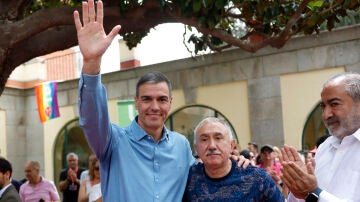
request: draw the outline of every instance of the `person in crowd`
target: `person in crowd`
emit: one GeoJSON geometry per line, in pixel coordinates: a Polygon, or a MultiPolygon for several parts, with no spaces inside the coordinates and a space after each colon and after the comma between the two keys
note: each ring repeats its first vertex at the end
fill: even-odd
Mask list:
{"type": "Polygon", "coordinates": [[[254,154],[254,157],[256,165],[260,164],[261,163],[261,159],[259,153],[259,148],[257,143],[253,142],[249,142],[248,145],[248,150],[254,154]]]}
{"type": "Polygon", "coordinates": [[[313,148],[314,149],[309,150],[308,153],[311,153],[313,156],[314,157],[316,153],[317,148],[316,144],[313,148]]]}
{"type": "Polygon", "coordinates": [[[25,171],[25,175],[28,180],[20,187],[20,191],[19,191],[22,202],[32,202],[36,201],[37,202],[41,200],[46,201],[52,201],[50,202],[60,201],[60,198],[55,185],[54,182],[50,181],[51,180],[46,179],[40,175],[40,165],[38,161],[29,161],[25,166],[24,173],[25,171]]]}
{"type": "MultiPolygon", "coordinates": [[[[261,163],[257,165],[259,167],[265,169],[265,170],[272,178],[285,197],[287,197],[289,191],[287,187],[282,183],[281,178],[281,163],[274,158],[276,157],[274,148],[277,148],[273,146],[268,144],[265,144],[260,150],[261,163]]],[[[281,154],[280,157],[281,159],[281,154]]]]}
{"type": "Polygon", "coordinates": [[[360,154],[360,74],[347,72],[335,76],[326,81],[323,85],[321,96],[322,118],[324,123],[331,135],[317,149],[314,161],[304,164],[301,160],[295,148],[285,144],[282,150],[283,158],[282,181],[290,188],[289,201],[305,201],[309,202],[313,201],[332,202],[343,201],[352,202],[359,201],[360,197],[360,166],[360,156],[355,154],[360,154]]]}
{"type": "Polygon", "coordinates": [[[72,152],[68,153],[66,157],[68,166],[67,168],[62,170],[60,174],[59,186],[60,190],[63,194],[63,201],[66,202],[76,202],[78,198],[78,194],[80,185],[80,179],[81,174],[84,170],[84,169],[78,166],[78,155],[72,152]]]}
{"type": "Polygon", "coordinates": [[[10,180],[12,175],[12,166],[10,162],[4,158],[2,157],[0,157],[0,202],[21,202],[21,200],[18,192],[15,187],[11,184],[10,180]]]}
{"type": "Polygon", "coordinates": [[[244,156],[245,158],[251,160],[249,159],[253,158],[253,156],[252,152],[248,151],[250,150],[245,149],[243,150],[241,150],[239,154],[240,155],[244,156]]]}
{"type": "Polygon", "coordinates": [[[15,187],[18,192],[19,192],[20,188],[20,187],[23,183],[20,181],[16,180],[12,178],[11,177],[11,181],[10,179],[12,185],[15,187]]]}
{"type": "MultiPolygon", "coordinates": [[[[316,153],[317,149],[320,145],[321,144],[329,137],[331,136],[327,134],[325,135],[324,135],[320,137],[316,140],[316,143],[314,147],[309,151],[307,152],[310,153],[312,154],[312,157],[314,157],[316,153]]],[[[310,158],[310,154],[308,157],[310,158]]]]}
{"type": "Polygon", "coordinates": [[[316,140],[316,146],[317,148],[329,137],[331,136],[328,134],[326,134],[320,137],[316,140]]]}
{"type": "Polygon", "coordinates": [[[90,159],[90,163],[88,172],[89,178],[84,180],[81,184],[80,187],[78,199],[78,202],[102,202],[101,184],[100,179],[100,173],[99,169],[100,165],[98,160],[96,157],[90,159]]]}
{"type": "Polygon", "coordinates": [[[279,149],[277,146],[273,146],[274,155],[275,159],[275,162],[280,163],[280,159],[282,154],[281,153],[280,147],[279,149]]]}
{"type": "Polygon", "coordinates": [[[281,176],[281,164],[275,160],[275,153],[272,145],[266,144],[265,145],[261,147],[260,152],[261,160],[261,164],[258,165],[258,167],[265,169],[265,170],[273,179],[277,184],[277,185],[281,185],[280,174],[281,176]]]}
{"type": "MultiPolygon", "coordinates": [[[[80,186],[84,180],[88,180],[89,178],[89,169],[88,170],[84,170],[81,174],[80,179],[80,186]]],[[[88,157],[88,168],[92,167],[91,166],[93,161],[97,159],[95,154],[93,153],[91,153],[88,157]]]]}
{"type": "Polygon", "coordinates": [[[214,117],[209,117],[202,120],[196,127],[194,131],[194,147],[203,162],[191,167],[188,178],[187,184],[184,195],[183,201],[189,201],[193,202],[200,201],[261,201],[263,202],[270,201],[274,202],[285,201],[285,199],[276,185],[269,175],[262,169],[256,167],[250,166],[245,169],[236,166],[236,162],[230,159],[231,152],[235,143],[230,126],[224,121],[214,117]]]}
{"type": "MultiPolygon", "coordinates": [[[[103,26],[103,1],[97,1],[97,8],[95,13],[94,0],[82,3],[82,23],[78,11],[73,12],[80,50],[83,56],[83,67],[79,82],[79,124],[83,129],[88,142],[100,162],[100,166],[102,185],[102,196],[104,201],[169,201],[173,202],[181,201],[185,187],[188,173],[190,166],[196,163],[188,141],[183,135],[167,129],[164,124],[172,104],[171,83],[165,75],[159,72],[148,72],[139,79],[136,85],[134,100],[138,114],[128,127],[120,127],[110,122],[108,111],[106,91],[101,82],[100,65],[102,56],[120,29],[119,25],[115,26],[107,36],[103,26]]],[[[245,158],[240,158],[239,165],[245,158]]]]}
{"type": "Polygon", "coordinates": [[[250,160],[250,165],[255,166],[256,164],[255,160],[254,155],[253,153],[246,149],[243,150],[238,154],[244,156],[245,158],[250,160]]]}
{"type": "Polygon", "coordinates": [[[312,162],[312,161],[314,157],[315,153],[312,152],[314,152],[314,148],[313,150],[309,151],[303,153],[305,161],[305,165],[306,164],[310,162],[312,162]]]}

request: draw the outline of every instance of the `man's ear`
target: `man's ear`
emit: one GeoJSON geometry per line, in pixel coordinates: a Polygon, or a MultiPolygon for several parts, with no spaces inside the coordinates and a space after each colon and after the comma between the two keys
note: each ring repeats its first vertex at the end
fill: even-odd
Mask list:
{"type": "Polygon", "coordinates": [[[3,174],[9,179],[11,178],[11,172],[9,171],[7,171],[3,174]]]}
{"type": "Polygon", "coordinates": [[[237,149],[237,147],[236,143],[234,139],[232,139],[231,142],[231,148],[233,149],[237,149]]]}

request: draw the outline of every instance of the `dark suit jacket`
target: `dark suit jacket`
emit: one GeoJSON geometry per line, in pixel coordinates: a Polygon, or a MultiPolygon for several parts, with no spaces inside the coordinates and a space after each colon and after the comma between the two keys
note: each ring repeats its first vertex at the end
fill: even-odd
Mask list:
{"type": "Polygon", "coordinates": [[[18,192],[19,192],[20,187],[22,184],[22,183],[16,180],[12,179],[11,180],[11,184],[15,187],[18,192]]]}
{"type": "Polygon", "coordinates": [[[19,194],[16,189],[13,185],[10,185],[4,192],[1,197],[0,200],[0,202],[21,202],[21,200],[19,196],[19,194]]]}

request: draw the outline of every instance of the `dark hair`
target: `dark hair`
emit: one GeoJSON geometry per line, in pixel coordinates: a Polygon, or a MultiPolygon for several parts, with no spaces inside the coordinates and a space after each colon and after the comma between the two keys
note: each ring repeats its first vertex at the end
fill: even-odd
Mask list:
{"type": "Polygon", "coordinates": [[[241,155],[245,157],[245,158],[250,160],[251,158],[250,151],[245,149],[241,151],[240,154],[241,155]]]}
{"type": "Polygon", "coordinates": [[[316,147],[318,148],[320,144],[321,144],[329,137],[331,136],[328,134],[325,135],[320,137],[316,140],[316,147]]]}
{"type": "Polygon", "coordinates": [[[10,171],[10,178],[12,174],[12,167],[10,162],[4,158],[0,157],[0,172],[4,174],[5,173],[8,171],[10,171]]]}
{"type": "Polygon", "coordinates": [[[256,142],[249,142],[248,145],[252,145],[256,150],[257,152],[258,150],[258,146],[256,142]]]}
{"type": "Polygon", "coordinates": [[[139,87],[144,84],[147,83],[157,83],[164,82],[167,84],[169,91],[169,96],[171,97],[172,86],[170,81],[165,75],[160,72],[149,72],[147,73],[141,77],[137,83],[136,88],[136,97],[140,96],[139,95],[139,87]]]}

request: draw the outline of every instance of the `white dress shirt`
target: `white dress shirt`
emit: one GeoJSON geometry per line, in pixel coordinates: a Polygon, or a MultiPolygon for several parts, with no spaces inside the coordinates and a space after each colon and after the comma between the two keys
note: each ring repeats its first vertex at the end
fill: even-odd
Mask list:
{"type": "MultiPolygon", "coordinates": [[[[318,186],[322,191],[319,197],[319,202],[360,202],[360,128],[353,134],[343,138],[342,143],[338,138],[331,136],[323,143],[319,147],[316,153],[315,158],[316,165],[315,170],[315,174],[317,178],[318,186]]],[[[289,202],[303,201],[305,200],[296,199],[291,193],[289,196],[289,202]]]]}

